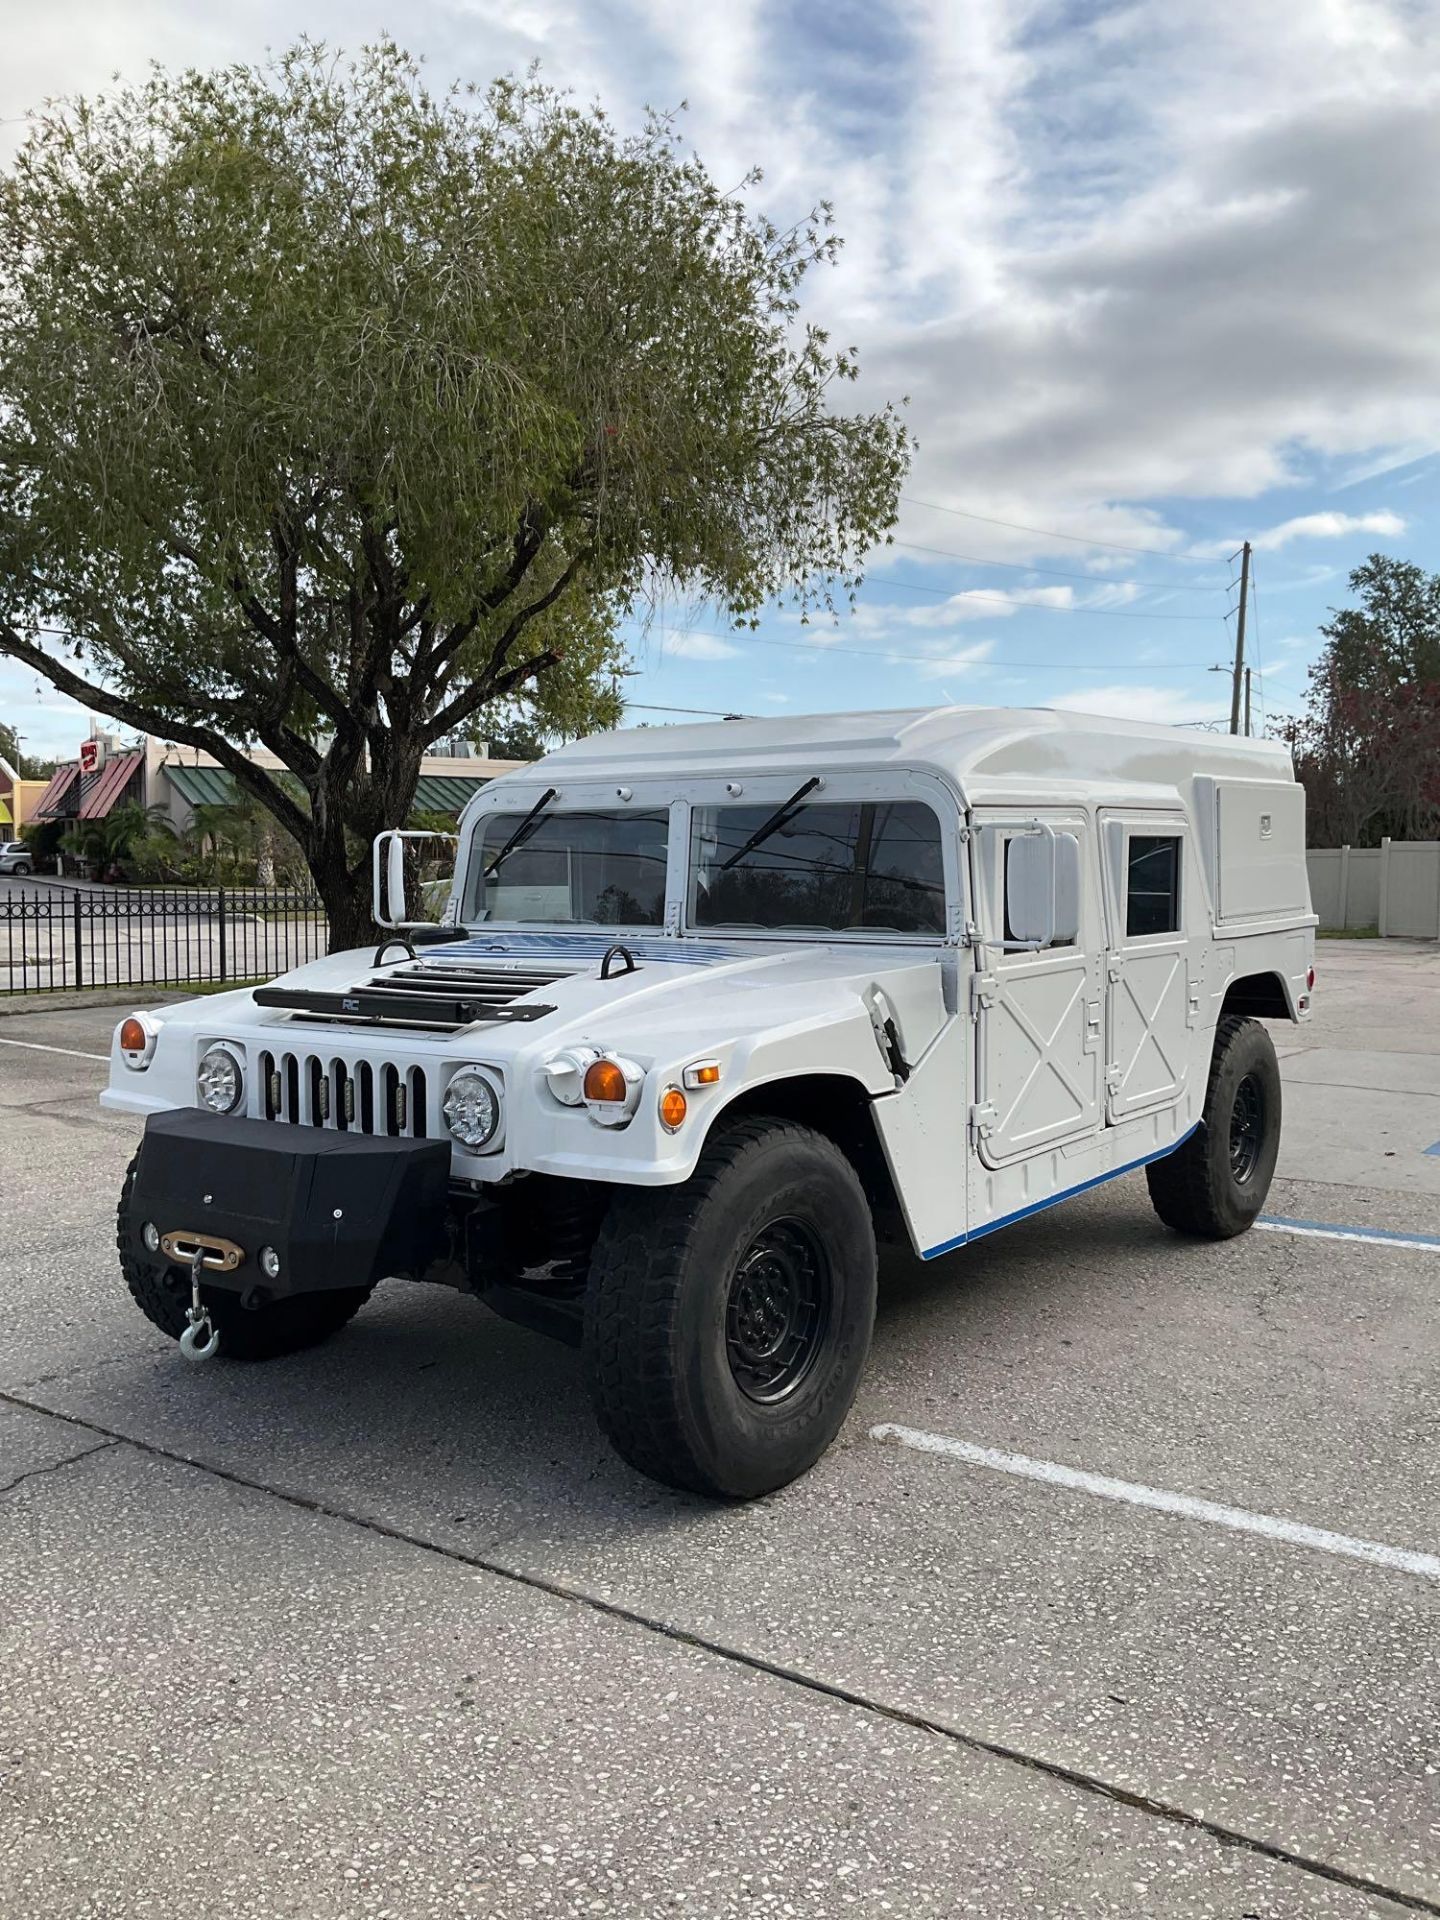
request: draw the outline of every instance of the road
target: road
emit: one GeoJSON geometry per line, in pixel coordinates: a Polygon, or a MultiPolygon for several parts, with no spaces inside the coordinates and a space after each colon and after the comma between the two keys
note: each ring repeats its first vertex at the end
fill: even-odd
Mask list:
{"type": "Polygon", "coordinates": [[[1440,953],[1326,941],[1314,1022],[1276,1030],[1286,1084],[1286,1137],[1267,1227],[1223,1246],[1186,1244],[1159,1228],[1137,1175],[928,1266],[890,1258],[872,1362],[840,1444],[799,1484],[750,1507],[719,1508],[643,1482],[608,1453],[584,1401],[577,1357],[438,1290],[389,1285],[332,1345],[262,1367],[189,1367],[134,1312],[114,1271],[110,1215],[134,1128],[94,1107],[111,1014],[74,1012],[0,1019],[0,1302],[0,1912],[7,1917],[570,1915],[1218,1916],[1249,1920],[1440,1914],[1440,1320],[1440,953]]]}

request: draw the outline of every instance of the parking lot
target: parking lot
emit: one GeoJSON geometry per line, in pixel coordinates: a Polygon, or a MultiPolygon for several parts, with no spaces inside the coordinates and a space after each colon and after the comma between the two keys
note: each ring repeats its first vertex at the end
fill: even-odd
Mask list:
{"type": "Polygon", "coordinates": [[[390,1283],[332,1344],[261,1367],[188,1367],[131,1306],[114,1265],[112,1209],[136,1129],[94,1105],[116,1009],[0,1017],[0,1914],[20,1916],[741,1915],[1201,1915],[1254,1920],[1440,1912],[1440,952],[1398,943],[1324,942],[1314,1021],[1275,1029],[1286,1083],[1285,1143],[1264,1226],[1226,1245],[1185,1243],[1162,1229],[1135,1174],[928,1266],[890,1256],[871,1366],[842,1440],[805,1480],[753,1506],[722,1508],[667,1492],[623,1468],[594,1427],[575,1355],[445,1292],[390,1283]]]}

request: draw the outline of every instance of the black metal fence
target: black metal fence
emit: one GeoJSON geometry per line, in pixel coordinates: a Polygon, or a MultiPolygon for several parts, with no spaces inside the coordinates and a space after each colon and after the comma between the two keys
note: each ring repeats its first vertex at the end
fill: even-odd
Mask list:
{"type": "Polygon", "coordinates": [[[320,901],[312,895],[284,889],[73,887],[12,884],[0,891],[0,993],[36,993],[107,986],[196,986],[271,977],[326,953],[328,927],[320,901]]]}

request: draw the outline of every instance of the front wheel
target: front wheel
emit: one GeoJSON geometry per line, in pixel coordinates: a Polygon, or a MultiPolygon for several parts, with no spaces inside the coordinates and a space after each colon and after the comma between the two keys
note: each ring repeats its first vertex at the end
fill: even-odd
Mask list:
{"type": "Polygon", "coordinates": [[[1251,1225],[1264,1205],[1277,1160],[1281,1123],[1281,1081],[1274,1047],[1268,1032],[1257,1020],[1228,1017],[1218,1025],[1201,1124],[1177,1151],[1146,1167],[1151,1200],[1162,1221],[1173,1229],[1196,1236],[1219,1239],[1237,1236],[1251,1225]]]}
{"type": "Polygon", "coordinates": [[[876,1251],[870,1211],[855,1169],[830,1139],[796,1123],[756,1116],[726,1126],[706,1144],[695,1173],[682,1187],[617,1191],[596,1242],[586,1298],[585,1343],[593,1399],[602,1427],[621,1455],[646,1475],[676,1487],[720,1497],[752,1498],[783,1486],[810,1467],[836,1435],[853,1399],[869,1346],[876,1300],[876,1251]]]}

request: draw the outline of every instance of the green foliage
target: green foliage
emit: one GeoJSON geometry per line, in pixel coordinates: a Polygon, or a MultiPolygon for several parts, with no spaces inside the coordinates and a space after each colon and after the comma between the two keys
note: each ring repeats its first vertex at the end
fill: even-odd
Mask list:
{"type": "Polygon", "coordinates": [[[1327,643],[1316,673],[1339,688],[1361,692],[1385,691],[1409,684],[1440,683],[1440,575],[1427,575],[1419,565],[1376,553],[1349,574],[1349,591],[1360,599],[1359,607],[1332,610],[1331,620],[1319,628],[1327,643]]]}
{"type": "Polygon", "coordinates": [[[20,831],[20,836],[29,848],[34,858],[37,869],[46,870],[55,863],[67,830],[66,825],[63,821],[52,819],[29,821],[20,831]]]}
{"type": "Polygon", "coordinates": [[[173,74],[43,112],[0,187],[0,647],[112,718],[210,751],[300,844],[334,917],[355,931],[366,861],[351,848],[408,813],[424,748],[507,703],[541,731],[577,732],[618,718],[616,621],[656,590],[677,589],[746,620],[774,595],[822,605],[854,589],[863,555],[889,528],[910,449],[894,409],[846,415],[833,402],[856,360],[796,317],[803,276],[835,253],[828,212],[781,232],[716,186],[663,118],[630,135],[532,80],[431,95],[410,58],[386,40],[347,66],[305,42],[270,67],[173,74]],[[258,740],[300,780],[302,800],[237,750],[258,740]],[[68,653],[42,643],[43,628],[77,636],[68,653]]]}
{"type": "Polygon", "coordinates": [[[19,737],[12,726],[0,721],[0,756],[8,762],[21,779],[47,778],[54,772],[56,763],[25,754],[20,747],[19,737]]]}
{"type": "Polygon", "coordinates": [[[1374,553],[1350,574],[1349,586],[1359,605],[1335,610],[1320,630],[1327,644],[1310,674],[1308,713],[1283,727],[1307,794],[1307,829],[1311,845],[1375,845],[1386,835],[1401,839],[1428,838],[1440,829],[1440,575],[1429,575],[1413,563],[1374,553]]]}

